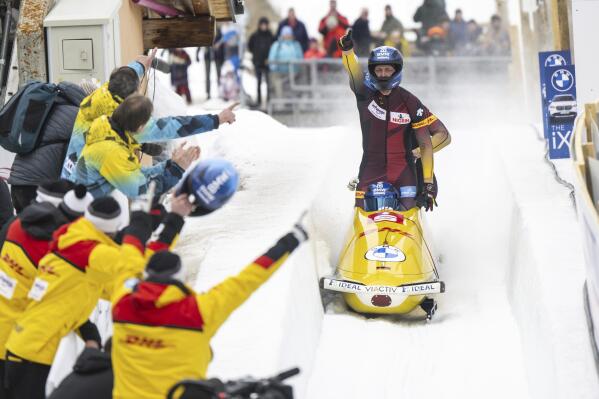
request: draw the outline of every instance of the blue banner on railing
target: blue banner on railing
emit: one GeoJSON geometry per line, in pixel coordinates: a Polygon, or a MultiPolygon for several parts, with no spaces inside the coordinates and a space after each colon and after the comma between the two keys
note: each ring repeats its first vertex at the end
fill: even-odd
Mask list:
{"type": "Polygon", "coordinates": [[[576,86],[574,65],[571,65],[571,56],[569,51],[562,51],[558,52],[539,52],[539,59],[542,101],[542,111],[545,137],[548,143],[550,159],[570,158],[570,140],[573,130],[574,120],[577,115],[576,86]]]}

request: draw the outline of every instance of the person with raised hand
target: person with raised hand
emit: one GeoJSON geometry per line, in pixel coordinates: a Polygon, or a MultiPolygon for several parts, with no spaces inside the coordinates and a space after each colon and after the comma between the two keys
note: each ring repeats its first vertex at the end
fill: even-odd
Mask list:
{"type": "MultiPolygon", "coordinates": [[[[60,177],[75,181],[73,174],[85,143],[85,138],[91,128],[92,123],[101,116],[111,117],[116,108],[130,96],[139,93],[140,84],[141,80],[151,67],[157,51],[155,48],[148,56],[141,56],[135,61],[112,72],[110,79],[82,101],[75,122],[60,177]]],[[[139,144],[154,142],[162,142],[173,139],[183,138],[217,129],[224,123],[233,123],[235,118],[232,108],[228,107],[218,114],[213,114],[172,116],[156,119],[150,117],[146,122],[143,127],[134,133],[133,138],[139,144]]]]}

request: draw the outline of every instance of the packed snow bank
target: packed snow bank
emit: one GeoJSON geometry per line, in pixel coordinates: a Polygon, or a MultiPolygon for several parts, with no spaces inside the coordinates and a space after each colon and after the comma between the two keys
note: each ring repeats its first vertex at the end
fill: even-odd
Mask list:
{"type": "MultiPolygon", "coordinates": [[[[507,276],[507,285],[510,302],[520,330],[531,396],[535,398],[596,398],[599,392],[599,386],[584,312],[582,287],[585,279],[585,270],[581,238],[569,189],[558,184],[552,171],[543,159],[545,143],[537,138],[533,129],[511,129],[503,127],[501,143],[497,140],[492,144],[500,150],[503,171],[508,181],[507,187],[511,212],[509,220],[511,235],[509,253],[511,260],[507,276]]],[[[568,179],[572,176],[570,161],[556,161],[562,176],[568,179]]]]}

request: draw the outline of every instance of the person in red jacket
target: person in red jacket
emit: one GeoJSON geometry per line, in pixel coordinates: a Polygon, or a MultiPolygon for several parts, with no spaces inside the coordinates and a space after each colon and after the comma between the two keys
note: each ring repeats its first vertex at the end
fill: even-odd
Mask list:
{"type": "Polygon", "coordinates": [[[340,14],[337,10],[337,0],[330,0],[330,9],[327,15],[321,19],[319,26],[319,32],[324,36],[323,44],[328,56],[334,58],[341,58],[342,54],[341,50],[337,45],[338,40],[345,34],[346,30],[350,25],[348,19],[340,14]]]}

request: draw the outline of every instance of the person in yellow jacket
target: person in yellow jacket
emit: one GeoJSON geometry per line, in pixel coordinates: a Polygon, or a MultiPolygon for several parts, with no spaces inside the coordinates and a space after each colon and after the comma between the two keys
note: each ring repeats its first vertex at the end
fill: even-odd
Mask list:
{"type": "MultiPolygon", "coordinates": [[[[121,103],[139,91],[140,81],[151,65],[155,54],[155,49],[150,56],[141,56],[135,61],[112,72],[109,81],[104,84],[83,100],[76,118],[60,177],[74,181],[72,174],[80,156],[85,142],[85,138],[94,120],[102,116],[110,117],[121,103]]],[[[143,128],[135,133],[135,140],[140,143],[162,142],[168,140],[187,137],[218,129],[222,124],[235,122],[236,118],[232,106],[226,108],[217,115],[211,114],[186,116],[169,116],[158,119],[150,118],[143,128]]]]}
{"type": "MultiPolygon", "coordinates": [[[[60,341],[65,335],[76,330],[86,322],[103,292],[116,281],[123,281],[142,272],[146,261],[144,256],[146,243],[151,233],[151,216],[143,212],[134,212],[131,216],[131,222],[125,232],[120,246],[112,238],[119,229],[121,208],[111,196],[94,200],[87,209],[84,216],[71,224],[61,227],[56,233],[49,252],[39,263],[37,276],[27,296],[33,300],[17,320],[6,344],[6,359],[5,382],[11,399],[40,399],[45,397],[45,382],[60,341]]],[[[167,236],[174,239],[175,234],[163,230],[161,237],[167,236]]]]}
{"type": "Polygon", "coordinates": [[[168,251],[158,252],[151,257],[146,267],[146,278],[134,284],[130,282],[117,293],[113,302],[112,312],[114,327],[112,359],[115,379],[114,380],[113,399],[163,399],[174,384],[183,379],[204,379],[212,356],[209,342],[232,312],[242,304],[285,262],[288,257],[308,236],[303,227],[298,223],[292,231],[284,236],[269,250],[245,268],[236,276],[227,279],[207,292],[199,294],[183,283],[183,270],[179,256],[168,251]]]}
{"type": "Polygon", "coordinates": [[[151,180],[156,183],[156,195],[163,194],[179,182],[185,170],[199,155],[198,147],[189,157],[174,155],[172,160],[163,161],[153,166],[142,167],[136,153],[140,146],[134,139],[135,133],[141,130],[150,118],[153,107],[151,101],[142,95],[131,95],[114,112],[111,117],[102,116],[94,121],[86,137],[86,143],[72,175],[73,181],[85,185],[94,197],[109,196],[114,189],[118,190],[131,199],[145,194],[151,180]]]}
{"type": "MultiPolygon", "coordinates": [[[[38,187],[36,201],[27,207],[16,217],[5,226],[0,233],[0,376],[4,376],[5,344],[17,318],[24,310],[30,301],[27,295],[37,274],[38,261],[48,253],[53,232],[61,226],[81,217],[92,198],[81,185],[73,189],[73,183],[63,180],[44,184],[38,187]]],[[[0,399],[6,396],[3,392],[3,384],[0,384],[0,399]]]]}

